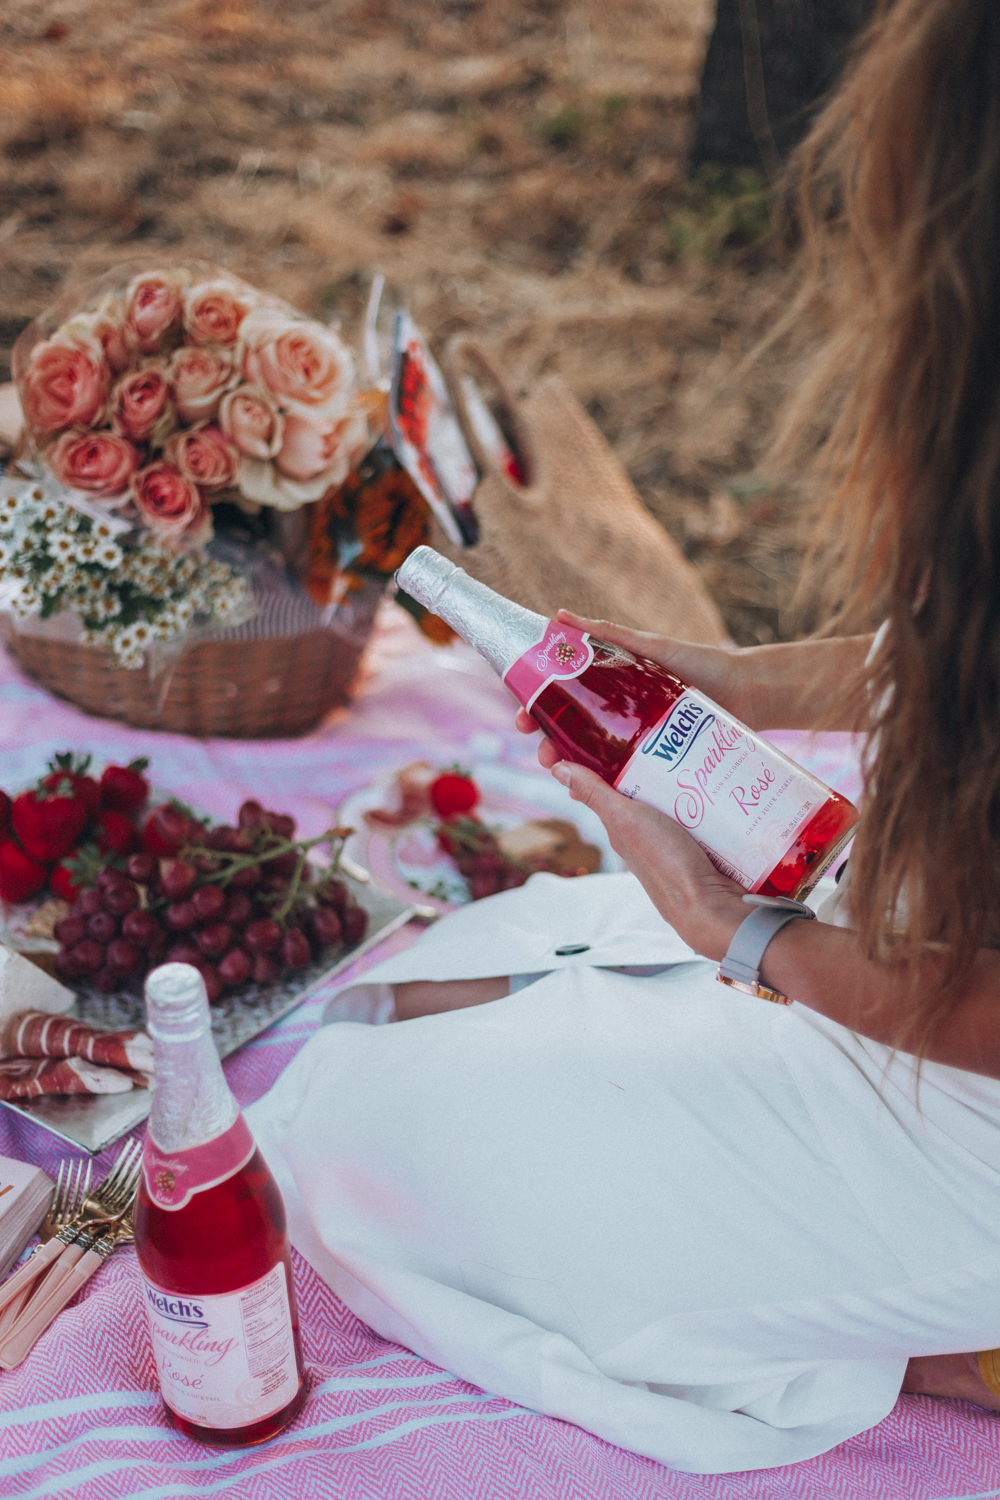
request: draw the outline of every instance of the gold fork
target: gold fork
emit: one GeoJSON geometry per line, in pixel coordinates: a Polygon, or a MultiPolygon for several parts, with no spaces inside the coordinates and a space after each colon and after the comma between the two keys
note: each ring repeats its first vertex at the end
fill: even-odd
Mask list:
{"type": "Polygon", "coordinates": [[[78,1240],[90,1242],[85,1249],[74,1244],[65,1249],[58,1265],[29,1300],[0,1344],[0,1367],[11,1370],[21,1363],[56,1316],[111,1254],[119,1240],[132,1237],[131,1219],[140,1166],[137,1161],[133,1172],[131,1195],[116,1214],[91,1223],[79,1232],[78,1240]],[[75,1249],[78,1254],[63,1275],[63,1264],[75,1249]]]}
{"type": "Polygon", "coordinates": [[[124,1147],[108,1175],[91,1194],[92,1161],[60,1164],[53,1201],[41,1231],[43,1242],[24,1265],[0,1287],[0,1315],[4,1315],[15,1299],[20,1305],[10,1319],[3,1317],[2,1333],[24,1309],[27,1299],[20,1295],[52,1266],[72,1243],[78,1232],[87,1222],[114,1215],[129,1199],[134,1190],[142,1147],[140,1142],[132,1141],[124,1147]]]}

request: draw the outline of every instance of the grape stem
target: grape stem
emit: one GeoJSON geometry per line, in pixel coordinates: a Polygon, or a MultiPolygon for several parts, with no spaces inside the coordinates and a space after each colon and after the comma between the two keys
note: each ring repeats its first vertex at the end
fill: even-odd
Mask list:
{"type": "Polygon", "coordinates": [[[335,840],[339,840],[339,848],[332,854],[331,873],[339,868],[340,855],[347,837],[355,831],[351,828],[337,827],[311,839],[294,841],[280,838],[261,852],[240,853],[207,849],[200,845],[188,845],[181,850],[178,857],[184,859],[203,858],[207,852],[214,859],[223,863],[223,868],[202,875],[200,884],[216,883],[225,886],[239,871],[261,865],[295,850],[300,856],[293,879],[299,884],[307,853],[311,848],[324,843],[332,845],[335,840]]]}

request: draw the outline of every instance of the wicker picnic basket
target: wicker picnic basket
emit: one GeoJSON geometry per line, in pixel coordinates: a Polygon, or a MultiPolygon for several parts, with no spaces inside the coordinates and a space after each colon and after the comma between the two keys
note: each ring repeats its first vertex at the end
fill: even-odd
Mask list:
{"type": "Polygon", "coordinates": [[[119,719],[136,726],[201,737],[273,738],[299,736],[314,727],[331,708],[347,700],[383,588],[372,581],[354,601],[351,616],[334,627],[324,622],[320,611],[293,584],[257,597],[258,614],[252,621],[193,643],[149,671],[119,668],[109,652],[57,636],[9,631],[6,644],[24,670],[51,691],[92,714],[119,719]]]}

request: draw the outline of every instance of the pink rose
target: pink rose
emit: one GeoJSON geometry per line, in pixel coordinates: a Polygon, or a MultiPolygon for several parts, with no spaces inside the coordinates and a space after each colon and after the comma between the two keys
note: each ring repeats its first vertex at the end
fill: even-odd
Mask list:
{"type": "Polygon", "coordinates": [[[180,322],[182,307],[182,288],[185,278],[182,272],[151,272],[136,276],[127,286],[124,302],[126,335],[139,350],[146,353],[156,352],[166,334],[180,322]]]}
{"type": "Polygon", "coordinates": [[[353,366],[350,352],[333,331],[315,322],[293,319],[273,309],[258,309],[247,317],[241,334],[245,347],[243,371],[247,382],[264,385],[283,409],[306,417],[318,414],[343,415],[353,388],[353,366]]]}
{"type": "Polygon", "coordinates": [[[136,475],[133,487],[134,500],[143,518],[149,527],[164,536],[179,537],[190,528],[197,528],[203,524],[207,505],[196,485],[184,476],[170,463],[159,461],[148,466],[136,475]]]}
{"type": "Polygon", "coordinates": [[[346,427],[350,425],[350,419],[322,418],[309,419],[289,415],[285,420],[284,441],[275,461],[277,469],[288,478],[302,481],[310,479],[329,468],[336,460],[346,427]]]}
{"type": "Polygon", "coordinates": [[[217,426],[206,425],[176,433],[166,445],[165,456],[188,481],[207,489],[215,489],[231,485],[235,478],[240,458],[235,448],[217,426]]]}
{"type": "Polygon", "coordinates": [[[186,422],[208,421],[215,416],[222,396],[236,377],[232,355],[229,351],[221,348],[184,346],[175,350],[170,360],[168,374],[179,418],[186,422]]]}
{"type": "Polygon", "coordinates": [[[150,363],[147,367],[130,372],[119,379],[112,392],[111,409],[113,427],[119,433],[138,442],[146,440],[165,416],[169,422],[170,402],[170,387],[164,366],[158,363],[150,363]]]}
{"type": "Polygon", "coordinates": [[[272,458],[280,450],[284,435],[285,419],[267,394],[250,386],[242,386],[223,397],[219,410],[219,424],[224,433],[231,439],[240,453],[249,457],[264,460],[272,458]]]}
{"type": "Polygon", "coordinates": [[[131,442],[106,430],[86,433],[65,432],[45,454],[46,461],[57,478],[67,486],[101,498],[113,498],[124,494],[139,466],[139,454],[131,442]]]}
{"type": "Polygon", "coordinates": [[[99,345],[94,342],[63,341],[57,336],[35,346],[32,351],[21,394],[25,420],[31,430],[39,434],[51,434],[75,425],[89,426],[102,419],[106,405],[109,373],[103,362],[99,345]]]}
{"type": "Polygon", "coordinates": [[[183,318],[186,338],[192,345],[212,343],[228,346],[236,343],[242,322],[255,304],[257,299],[251,288],[234,281],[220,279],[198,284],[185,292],[183,300],[183,318]]]}
{"type": "Polygon", "coordinates": [[[127,369],[130,362],[130,352],[126,338],[120,303],[109,295],[102,302],[97,311],[77,314],[62,325],[55,336],[59,342],[85,343],[89,340],[96,342],[101,348],[104,358],[112,371],[117,374],[127,369]]]}

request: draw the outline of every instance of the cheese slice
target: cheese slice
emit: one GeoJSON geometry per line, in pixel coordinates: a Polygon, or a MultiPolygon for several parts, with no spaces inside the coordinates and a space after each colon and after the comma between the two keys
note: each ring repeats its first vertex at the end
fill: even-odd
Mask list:
{"type": "Polygon", "coordinates": [[[32,1009],[61,1015],[70,1009],[76,998],[75,993],[17,952],[0,944],[0,1021],[21,1010],[32,1009]]]}

